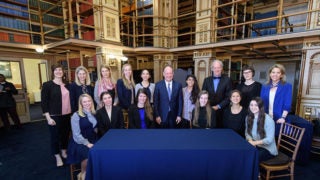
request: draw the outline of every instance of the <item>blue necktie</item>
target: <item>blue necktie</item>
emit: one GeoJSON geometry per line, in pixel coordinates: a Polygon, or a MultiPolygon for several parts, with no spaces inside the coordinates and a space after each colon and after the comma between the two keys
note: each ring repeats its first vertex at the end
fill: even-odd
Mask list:
{"type": "Polygon", "coordinates": [[[168,92],[169,100],[171,100],[171,90],[170,83],[168,83],[168,89],[167,87],[168,92]]]}

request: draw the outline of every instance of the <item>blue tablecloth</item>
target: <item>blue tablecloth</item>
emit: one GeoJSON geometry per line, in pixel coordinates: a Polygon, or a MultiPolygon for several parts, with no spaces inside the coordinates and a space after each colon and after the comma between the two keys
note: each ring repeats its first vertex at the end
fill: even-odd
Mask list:
{"type": "Polygon", "coordinates": [[[121,130],[113,129],[108,131],[94,146],[89,152],[86,180],[125,179],[198,179],[230,179],[244,180],[257,179],[258,175],[258,151],[241,137],[230,129],[215,129],[211,130],[199,129],[192,129],[166,130],[162,129],[136,130],[121,130]]]}

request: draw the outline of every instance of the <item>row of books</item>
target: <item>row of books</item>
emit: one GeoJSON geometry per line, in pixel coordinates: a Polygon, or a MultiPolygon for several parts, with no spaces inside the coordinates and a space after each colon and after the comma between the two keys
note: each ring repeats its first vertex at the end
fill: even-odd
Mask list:
{"type": "Polygon", "coordinates": [[[0,16],[0,26],[8,28],[12,28],[22,30],[29,30],[29,24],[28,22],[17,19],[7,17],[3,16],[0,16]]]}
{"type": "Polygon", "coordinates": [[[9,14],[9,15],[18,16],[22,17],[27,18],[29,17],[28,8],[26,7],[16,5],[4,2],[0,2],[0,13],[9,14]]]}
{"type": "Polygon", "coordinates": [[[0,41],[11,42],[19,43],[23,43],[30,44],[31,42],[30,36],[28,35],[20,34],[16,34],[4,32],[0,32],[0,41]]]}

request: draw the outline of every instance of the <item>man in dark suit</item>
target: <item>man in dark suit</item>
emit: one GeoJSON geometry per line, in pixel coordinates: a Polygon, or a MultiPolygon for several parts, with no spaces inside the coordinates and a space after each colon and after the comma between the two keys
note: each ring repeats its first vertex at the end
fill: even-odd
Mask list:
{"type": "Polygon", "coordinates": [[[166,66],[163,71],[163,74],[164,80],[159,81],[155,86],[154,99],[154,112],[156,119],[156,127],[161,128],[175,128],[177,124],[181,123],[182,107],[183,105],[182,88],[181,84],[173,80],[173,68],[170,66],[166,66]]]}
{"type": "Polygon", "coordinates": [[[203,85],[202,90],[205,90],[209,92],[209,98],[210,104],[212,107],[216,112],[217,128],[222,128],[223,126],[223,110],[228,104],[229,106],[229,93],[231,92],[232,88],[232,83],[229,77],[222,75],[223,67],[223,63],[219,60],[214,60],[212,63],[211,68],[213,75],[205,79],[203,85]]]}

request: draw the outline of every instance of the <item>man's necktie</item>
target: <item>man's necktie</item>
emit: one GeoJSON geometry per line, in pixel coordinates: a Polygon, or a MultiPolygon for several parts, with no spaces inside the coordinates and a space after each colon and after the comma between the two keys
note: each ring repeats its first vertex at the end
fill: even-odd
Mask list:
{"type": "Polygon", "coordinates": [[[170,83],[168,83],[168,89],[167,87],[168,92],[169,100],[171,99],[171,92],[172,94],[171,90],[170,83]]]}

